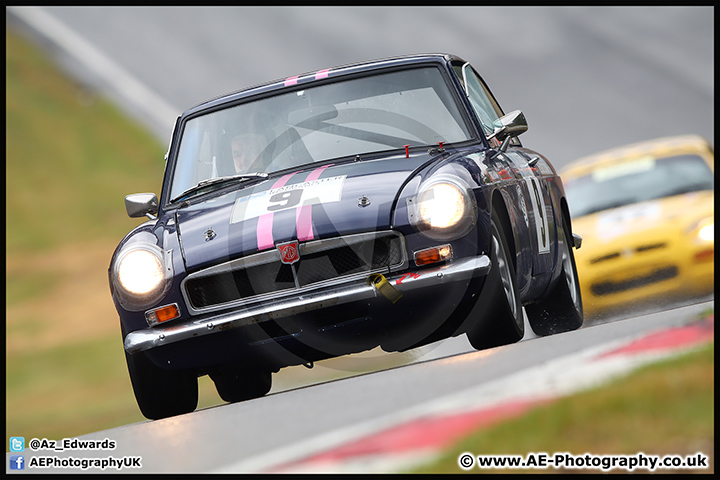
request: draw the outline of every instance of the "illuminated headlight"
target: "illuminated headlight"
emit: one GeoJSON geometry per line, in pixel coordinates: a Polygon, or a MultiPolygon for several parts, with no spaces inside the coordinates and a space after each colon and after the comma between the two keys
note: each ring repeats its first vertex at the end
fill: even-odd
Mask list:
{"type": "Polygon", "coordinates": [[[447,229],[456,225],[463,217],[465,213],[465,196],[461,190],[455,185],[448,183],[438,183],[425,190],[420,198],[419,209],[421,221],[427,224],[430,228],[439,229],[447,229]]]}
{"type": "Polygon", "coordinates": [[[139,295],[146,295],[156,289],[162,282],[164,278],[164,274],[161,260],[154,254],[144,250],[136,250],[129,253],[119,262],[118,269],[118,280],[121,286],[127,291],[132,294],[139,295]]]}
{"type": "Polygon", "coordinates": [[[714,261],[714,217],[707,217],[702,220],[693,224],[686,233],[690,235],[693,239],[695,248],[693,254],[694,261],[700,263],[709,263],[714,261]]]}
{"type": "Polygon", "coordinates": [[[685,232],[688,235],[694,237],[696,243],[701,244],[714,243],[714,217],[707,217],[690,225],[685,232]]]}
{"type": "Polygon", "coordinates": [[[700,229],[698,233],[698,237],[702,240],[708,242],[714,242],[714,223],[709,225],[704,226],[700,229]]]}
{"type": "Polygon", "coordinates": [[[450,240],[458,238],[468,233],[475,224],[477,213],[477,208],[474,197],[467,186],[463,185],[459,179],[448,177],[435,179],[422,187],[416,198],[409,202],[411,222],[424,234],[432,239],[443,240],[450,240]]]}
{"type": "Polygon", "coordinates": [[[127,309],[133,311],[141,310],[157,302],[168,289],[171,276],[169,256],[155,245],[147,244],[140,244],[126,248],[117,258],[113,268],[113,281],[121,304],[127,309]]]}

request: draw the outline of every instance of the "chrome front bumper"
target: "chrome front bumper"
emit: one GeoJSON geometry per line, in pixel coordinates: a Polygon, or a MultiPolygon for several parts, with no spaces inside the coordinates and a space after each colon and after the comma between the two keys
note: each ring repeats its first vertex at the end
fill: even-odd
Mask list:
{"type": "MultiPolygon", "coordinates": [[[[356,281],[333,287],[326,287],[320,290],[254,305],[249,305],[240,309],[210,317],[196,320],[191,319],[179,324],[160,326],[134,331],[127,335],[124,342],[124,348],[130,354],[188,339],[320,309],[382,296],[382,287],[378,288],[370,275],[367,282],[356,281]]],[[[435,268],[409,273],[394,274],[387,277],[389,284],[400,294],[440,284],[462,281],[478,276],[486,275],[490,271],[491,262],[488,256],[482,255],[476,257],[455,262],[435,268]]]]}

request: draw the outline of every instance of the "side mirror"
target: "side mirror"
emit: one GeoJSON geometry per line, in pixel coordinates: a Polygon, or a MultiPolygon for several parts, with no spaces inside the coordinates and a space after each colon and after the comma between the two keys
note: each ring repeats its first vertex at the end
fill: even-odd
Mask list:
{"type": "Polygon", "coordinates": [[[129,217],[134,218],[145,216],[151,219],[157,218],[158,208],[158,199],[156,194],[152,193],[140,193],[125,196],[125,203],[126,211],[129,217]]]}
{"type": "Polygon", "coordinates": [[[519,110],[515,110],[505,115],[494,122],[494,132],[488,136],[488,141],[492,138],[496,137],[503,142],[499,150],[503,152],[507,149],[510,139],[514,138],[527,131],[528,127],[524,114],[519,110]]]}

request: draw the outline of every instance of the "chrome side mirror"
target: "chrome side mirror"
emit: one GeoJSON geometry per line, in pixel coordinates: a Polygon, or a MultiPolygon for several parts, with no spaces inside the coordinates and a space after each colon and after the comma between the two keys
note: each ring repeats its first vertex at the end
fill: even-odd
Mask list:
{"type": "Polygon", "coordinates": [[[152,193],[139,193],[125,196],[125,203],[126,211],[129,217],[134,218],[145,216],[153,220],[157,218],[158,210],[158,198],[156,194],[152,193]]]}
{"type": "Polygon", "coordinates": [[[496,137],[503,142],[499,149],[500,153],[506,150],[510,140],[527,131],[528,127],[524,114],[519,110],[515,110],[494,121],[494,132],[487,137],[489,140],[496,137]]]}

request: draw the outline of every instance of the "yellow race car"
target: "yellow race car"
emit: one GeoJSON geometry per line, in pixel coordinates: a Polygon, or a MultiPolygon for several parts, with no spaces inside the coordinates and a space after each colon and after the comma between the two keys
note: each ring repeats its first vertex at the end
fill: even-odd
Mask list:
{"type": "Polygon", "coordinates": [[[575,252],[575,256],[586,318],[591,319],[684,300],[709,296],[714,290],[714,148],[705,138],[694,135],[684,135],[657,139],[613,149],[579,159],[561,170],[574,232],[583,238],[582,248],[575,252]]]}

